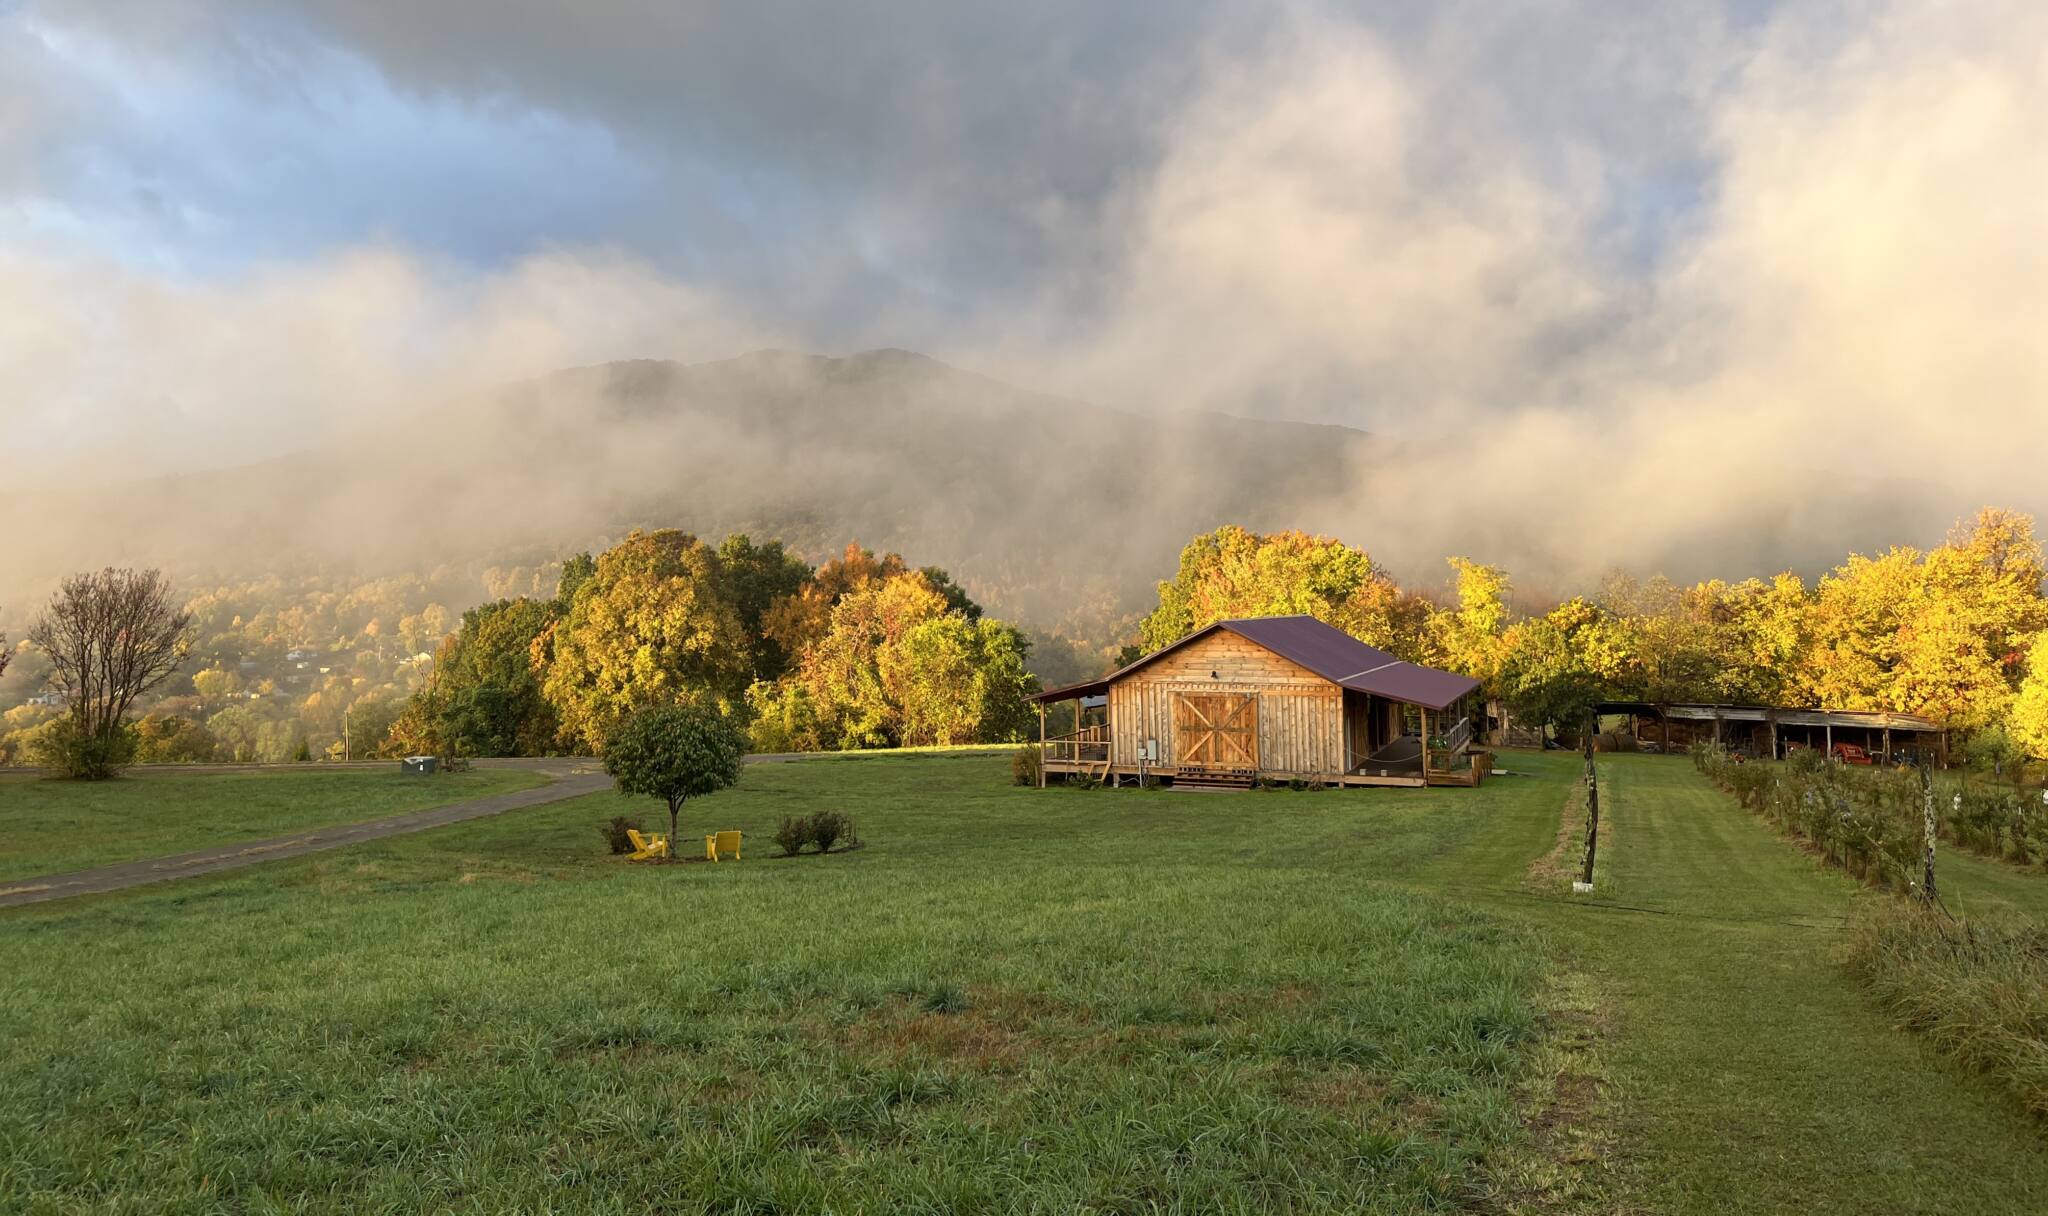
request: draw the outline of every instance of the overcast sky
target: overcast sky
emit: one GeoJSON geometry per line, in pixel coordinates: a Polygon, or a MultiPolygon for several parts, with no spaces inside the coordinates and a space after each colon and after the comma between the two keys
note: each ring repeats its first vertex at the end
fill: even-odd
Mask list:
{"type": "Polygon", "coordinates": [[[1766,465],[1855,460],[1878,476],[1936,480],[1951,497],[2027,502],[2048,420],[2048,6],[2029,0],[1238,3],[1229,0],[676,4],[648,0],[239,3],[0,0],[0,425],[18,452],[115,442],[140,466],[284,445],[376,404],[622,356],[717,357],[768,344],[832,353],[904,346],[1024,384],[1136,409],[1202,408],[1330,421],[1407,434],[1487,433],[1496,477],[1536,463],[1653,487],[1748,478],[1762,446],[1766,465]],[[1996,438],[1962,457],[1959,433],[1996,438]]]}

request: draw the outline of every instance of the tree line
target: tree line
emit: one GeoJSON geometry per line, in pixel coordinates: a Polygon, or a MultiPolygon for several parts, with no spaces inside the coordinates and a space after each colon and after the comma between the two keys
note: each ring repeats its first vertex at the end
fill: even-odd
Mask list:
{"type": "Polygon", "coordinates": [[[1182,551],[1176,576],[1160,584],[1158,606],[1143,619],[1125,660],[1221,618],[1289,613],[1311,614],[1401,658],[1472,675],[1519,720],[1570,730],[1597,700],[1746,703],[1914,713],[1965,733],[1986,757],[2048,756],[2048,613],[2042,549],[2031,516],[1987,507],[1929,551],[1899,545],[1875,556],[1853,555],[1811,584],[1795,575],[1690,584],[1613,574],[1595,590],[1533,611],[1516,611],[1509,574],[1500,568],[1452,556],[1449,594],[1433,596],[1403,589],[1362,550],[1335,539],[1288,531],[1260,535],[1231,525],[1197,537],[1182,551]]]}
{"type": "Polygon", "coordinates": [[[436,754],[521,755],[570,750],[601,754],[620,723],[641,708],[706,700],[746,723],[756,751],[815,750],[1010,741],[1024,736],[1027,700],[1038,684],[1025,667],[1030,646],[1019,629],[988,617],[942,569],[911,567],[897,554],[878,555],[855,544],[815,569],[774,540],[760,545],[737,533],[715,546],[683,531],[636,532],[611,549],[566,561],[554,598],[505,598],[468,611],[437,652],[432,675],[390,728],[390,748],[436,754]]]}
{"type": "MultiPolygon", "coordinates": [[[[292,598],[290,588],[220,589],[178,604],[157,572],[110,571],[68,579],[21,647],[0,650],[0,681],[51,683],[63,694],[9,709],[0,725],[0,760],[102,770],[126,761],[305,760],[317,755],[601,753],[619,722],[649,706],[706,703],[744,727],[755,751],[1012,741],[1030,733],[1031,643],[1016,627],[990,618],[945,572],[855,546],[815,567],[776,543],[733,534],[715,545],[684,532],[659,529],[545,568],[554,585],[545,595],[542,568],[498,573],[505,595],[451,619],[431,582],[401,580],[292,598]],[[116,704],[100,695],[112,660],[133,669],[116,704]],[[145,637],[168,665],[117,652],[145,637]],[[324,647],[287,641],[325,630],[324,647]]],[[[1795,575],[1685,584],[1613,575],[1588,593],[1533,607],[1518,604],[1506,570],[1453,556],[1445,591],[1404,589],[1362,549],[1328,537],[1226,526],[1192,539],[1119,658],[1126,661],[1223,617],[1308,613],[1403,658],[1476,676],[1518,721],[1570,730],[1596,700],[1741,702],[1917,713],[1963,733],[1983,758],[2048,757],[2048,613],[2042,548],[2028,515],[1987,507],[1934,547],[1853,556],[1811,583],[1795,575]]]]}

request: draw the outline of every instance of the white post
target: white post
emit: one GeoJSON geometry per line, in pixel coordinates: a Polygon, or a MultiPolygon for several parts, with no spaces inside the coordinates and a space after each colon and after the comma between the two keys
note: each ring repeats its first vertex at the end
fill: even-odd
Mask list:
{"type": "Polygon", "coordinates": [[[1042,789],[1046,787],[1045,759],[1046,749],[1046,716],[1045,703],[1041,701],[1038,705],[1039,729],[1038,760],[1038,788],[1042,789]]]}

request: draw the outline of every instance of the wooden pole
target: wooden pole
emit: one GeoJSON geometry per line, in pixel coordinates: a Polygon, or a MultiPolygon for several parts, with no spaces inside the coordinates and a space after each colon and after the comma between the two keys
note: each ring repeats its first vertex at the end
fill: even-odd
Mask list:
{"type": "Polygon", "coordinates": [[[1586,773],[1587,818],[1587,842],[1581,882],[1588,886],[1593,883],[1597,847],[1598,825],[1598,797],[1593,738],[1597,725],[1597,716],[1590,713],[1584,740],[1584,753],[1586,773]]]}
{"type": "Polygon", "coordinates": [[[1038,704],[1039,734],[1038,755],[1038,789],[1046,788],[1045,758],[1046,754],[1046,705],[1041,700],[1038,704]]]}
{"type": "Polygon", "coordinates": [[[1936,815],[1931,766],[1922,766],[1923,798],[1923,900],[1931,902],[1937,900],[1935,865],[1936,843],[1936,815]]]}

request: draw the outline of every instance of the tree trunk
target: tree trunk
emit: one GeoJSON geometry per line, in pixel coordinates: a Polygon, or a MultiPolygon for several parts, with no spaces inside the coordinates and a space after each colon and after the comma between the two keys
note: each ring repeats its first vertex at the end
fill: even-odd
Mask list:
{"type": "Polygon", "coordinates": [[[669,860],[675,860],[679,857],[678,816],[682,799],[672,798],[667,801],[671,822],[671,831],[669,835],[669,860]]]}

